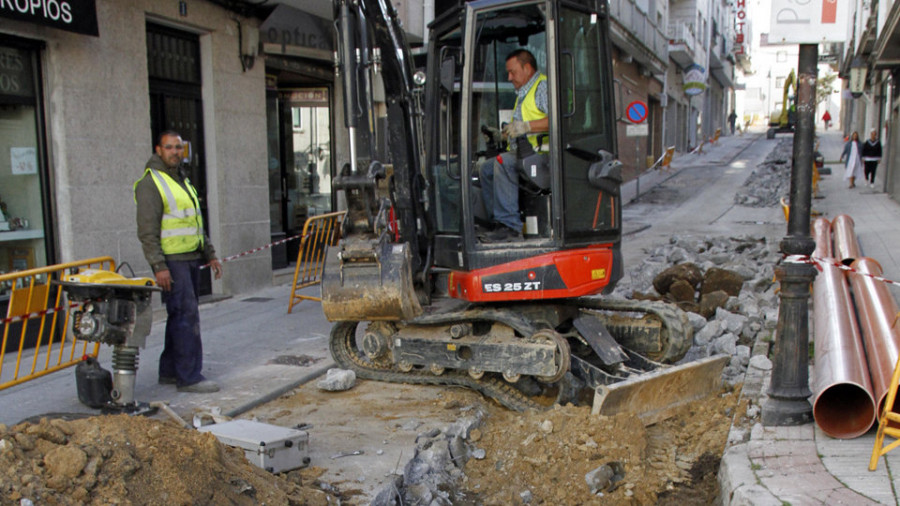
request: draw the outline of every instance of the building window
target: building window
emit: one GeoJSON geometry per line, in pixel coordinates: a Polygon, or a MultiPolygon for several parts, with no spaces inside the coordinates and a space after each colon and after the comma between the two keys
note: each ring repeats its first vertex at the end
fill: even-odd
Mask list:
{"type": "MultiPolygon", "coordinates": [[[[53,261],[52,243],[49,231],[49,203],[46,160],[40,78],[40,43],[9,37],[0,37],[0,273],[45,266],[53,261]]],[[[0,286],[0,298],[4,297],[8,287],[0,286]]]]}

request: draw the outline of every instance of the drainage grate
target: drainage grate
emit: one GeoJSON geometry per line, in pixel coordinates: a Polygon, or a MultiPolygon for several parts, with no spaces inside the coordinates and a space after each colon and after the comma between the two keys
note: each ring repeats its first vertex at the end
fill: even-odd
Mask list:
{"type": "Polygon", "coordinates": [[[242,299],[242,302],[267,302],[273,300],[273,298],[261,297],[248,297],[250,298],[242,299]]]}

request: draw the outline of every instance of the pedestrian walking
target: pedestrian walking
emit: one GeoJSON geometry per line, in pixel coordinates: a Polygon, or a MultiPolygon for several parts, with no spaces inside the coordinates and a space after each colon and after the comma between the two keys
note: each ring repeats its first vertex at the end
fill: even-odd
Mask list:
{"type": "Polygon", "coordinates": [[[849,181],[849,189],[855,188],[855,181],[857,177],[863,177],[862,162],[860,156],[859,133],[855,131],[851,135],[850,139],[845,145],[840,160],[845,161],[845,168],[844,179],[849,181]]]}
{"type": "Polygon", "coordinates": [[[734,135],[737,116],[735,111],[733,110],[732,110],[727,119],[730,127],[731,134],[734,135]]]}
{"type": "Polygon", "coordinates": [[[184,144],[179,133],[167,130],[160,135],[154,154],[147,162],[142,176],[134,183],[134,196],[137,207],[137,231],[145,257],[153,270],[157,283],[163,290],[163,299],[168,314],[163,351],[159,361],[159,384],[176,384],[180,392],[211,393],[219,390],[218,385],[202,376],[202,346],[200,330],[198,289],[201,263],[208,262],[217,280],[222,276],[222,264],[216,259],[215,251],[204,231],[197,190],[181,172],[184,144]]]}
{"type": "Polygon", "coordinates": [[[824,124],[825,130],[827,131],[830,125],[832,119],[829,111],[827,110],[826,110],[822,117],[824,124]]]}
{"type": "Polygon", "coordinates": [[[878,164],[882,156],[882,146],[878,137],[876,129],[872,129],[870,133],[870,138],[862,145],[861,152],[861,157],[864,164],[864,174],[867,185],[871,188],[874,188],[875,176],[878,164]]]}

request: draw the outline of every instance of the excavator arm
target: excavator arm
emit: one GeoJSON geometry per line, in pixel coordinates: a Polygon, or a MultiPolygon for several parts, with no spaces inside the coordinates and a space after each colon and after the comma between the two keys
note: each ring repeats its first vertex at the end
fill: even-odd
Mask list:
{"type": "MultiPolygon", "coordinates": [[[[389,2],[374,0],[336,0],[334,5],[339,50],[336,65],[341,78],[345,103],[344,118],[350,140],[350,159],[332,185],[346,198],[348,213],[343,226],[341,244],[330,249],[326,257],[322,286],[323,310],[331,321],[371,319],[393,320],[409,318],[421,313],[415,286],[426,282],[423,272],[430,259],[429,221],[425,208],[425,181],[421,174],[422,153],[421,100],[414,78],[412,58],[396,12],[389,2]],[[387,131],[377,132],[375,128],[378,111],[374,96],[379,84],[384,92],[387,131]],[[376,148],[378,135],[385,136],[390,151],[380,160],[376,148]]],[[[424,295],[429,290],[417,290],[424,295]]]]}

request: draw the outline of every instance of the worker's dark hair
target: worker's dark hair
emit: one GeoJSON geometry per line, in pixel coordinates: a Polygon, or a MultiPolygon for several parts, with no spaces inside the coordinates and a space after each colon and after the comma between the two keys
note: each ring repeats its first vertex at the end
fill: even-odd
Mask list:
{"type": "Polygon", "coordinates": [[[536,59],[533,54],[529,51],[525,49],[517,49],[508,55],[505,61],[515,58],[523,65],[528,64],[536,71],[538,70],[536,59]]]}
{"type": "Polygon", "coordinates": [[[162,138],[166,136],[174,136],[181,137],[181,135],[178,131],[172,130],[165,130],[158,135],[155,146],[161,146],[162,144],[162,138]]]}

